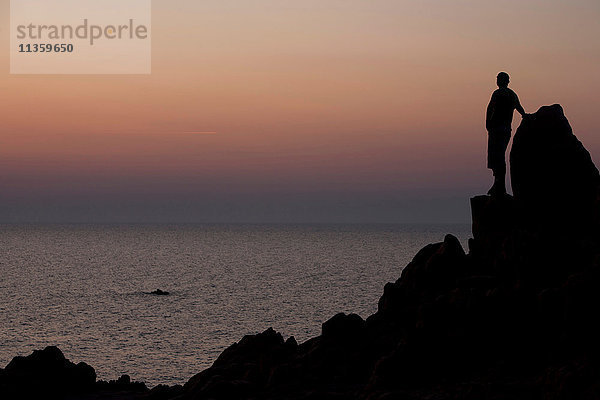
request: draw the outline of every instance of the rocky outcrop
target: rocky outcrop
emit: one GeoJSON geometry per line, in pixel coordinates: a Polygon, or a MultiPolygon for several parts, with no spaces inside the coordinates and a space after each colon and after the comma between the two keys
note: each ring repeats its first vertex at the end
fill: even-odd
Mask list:
{"type": "Polygon", "coordinates": [[[281,374],[284,368],[285,361],[289,359],[297,350],[297,344],[293,338],[284,341],[283,337],[271,328],[260,334],[245,336],[240,342],[233,345],[224,351],[218,358],[210,369],[204,371],[190,379],[184,387],[183,399],[202,398],[240,398],[257,395],[267,386],[277,379],[277,374],[281,374]]]}
{"type": "Polygon", "coordinates": [[[75,364],[66,359],[61,351],[55,347],[47,347],[43,350],[38,350],[26,357],[16,357],[8,364],[4,370],[0,370],[0,392],[3,398],[25,398],[29,396],[42,395],[49,396],[67,393],[80,393],[89,391],[94,387],[96,380],[96,374],[94,368],[84,363],[75,364]]]}
{"type": "Polygon", "coordinates": [[[513,191],[516,199],[521,203],[525,210],[523,217],[532,220],[534,226],[539,225],[556,230],[570,229],[576,231],[584,229],[598,229],[598,198],[600,183],[600,175],[587,150],[575,136],[561,106],[556,104],[542,107],[530,117],[523,120],[514,137],[510,158],[511,176],[513,191]]]}
{"type": "MultiPolygon", "coordinates": [[[[292,337],[286,340],[272,329],[245,337],[225,350],[210,368],[194,376],[182,387],[159,387],[139,395],[154,399],[434,399],[600,399],[600,331],[597,312],[600,307],[600,241],[596,233],[596,197],[598,174],[587,152],[573,135],[560,106],[542,107],[532,118],[524,120],[516,135],[511,158],[515,196],[472,198],[473,234],[467,254],[456,237],[448,234],[442,242],[425,246],[403,270],[398,281],[386,284],[376,313],[365,320],[358,315],[337,314],[323,324],[321,335],[300,344],[292,337]],[[562,169],[551,163],[562,159],[562,169]],[[556,191],[547,190],[553,182],[556,191]]],[[[0,384],[15,390],[25,390],[25,382],[39,382],[59,388],[89,389],[93,383],[89,368],[82,367],[78,373],[64,371],[76,368],[57,357],[63,369],[59,377],[42,381],[38,372],[30,374],[13,385],[14,365],[0,373],[0,384]]],[[[131,398],[112,391],[111,398],[131,398]]],[[[112,384],[129,385],[129,378],[112,384]]]]}
{"type": "Polygon", "coordinates": [[[595,310],[600,306],[600,291],[595,289],[600,281],[600,246],[594,233],[595,195],[598,185],[598,173],[587,152],[573,135],[560,106],[542,107],[532,118],[525,120],[517,132],[511,158],[515,196],[492,197],[480,196],[472,198],[473,234],[467,255],[455,237],[448,235],[443,242],[429,245],[421,250],[404,270],[397,281],[386,285],[376,313],[364,321],[358,316],[338,314],[324,324],[322,335],[287,351],[282,338],[269,331],[255,337],[259,344],[248,348],[240,344],[233,346],[223,354],[235,354],[235,362],[219,363],[201,374],[203,382],[217,381],[224,387],[236,383],[236,390],[199,389],[199,385],[186,385],[184,397],[225,399],[232,395],[244,399],[314,398],[375,399],[401,398],[478,399],[514,398],[519,399],[591,398],[600,397],[600,378],[595,310]],[[265,337],[271,337],[271,346],[264,347],[265,337]],[[255,359],[259,349],[262,361],[255,359]],[[258,375],[256,365],[263,366],[258,375]]]}
{"type": "Polygon", "coordinates": [[[4,400],[37,399],[100,399],[104,398],[119,399],[129,399],[148,392],[144,383],[132,382],[127,374],[117,380],[108,382],[96,381],[96,374],[94,368],[83,362],[76,364],[66,359],[61,350],[56,347],[51,346],[41,350],[36,350],[30,355],[25,357],[21,356],[15,357],[4,369],[0,369],[0,398],[4,400]]]}

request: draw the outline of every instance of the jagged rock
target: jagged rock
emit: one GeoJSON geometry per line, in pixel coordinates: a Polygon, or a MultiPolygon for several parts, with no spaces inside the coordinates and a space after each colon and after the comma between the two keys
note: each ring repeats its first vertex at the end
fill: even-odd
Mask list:
{"type": "Polygon", "coordinates": [[[286,346],[293,349],[297,347],[298,345],[298,344],[294,336],[292,336],[288,338],[285,343],[286,346]]]}
{"type": "Polygon", "coordinates": [[[363,332],[365,326],[365,322],[359,315],[355,314],[347,315],[343,313],[339,313],[327,321],[322,326],[322,336],[324,340],[349,340],[359,335],[363,332]]]}
{"type": "Polygon", "coordinates": [[[24,357],[20,356],[16,357],[7,365],[5,369],[0,371],[0,393],[3,398],[28,398],[42,393],[46,396],[54,396],[72,393],[79,393],[92,390],[96,381],[96,374],[94,368],[82,362],[75,364],[66,359],[63,354],[57,347],[50,346],[42,350],[36,350],[31,355],[24,357]]]}
{"type": "Polygon", "coordinates": [[[129,375],[125,374],[123,375],[117,379],[116,383],[119,384],[124,385],[128,385],[131,383],[131,379],[129,375]]]}
{"type": "MultiPolygon", "coordinates": [[[[379,299],[378,312],[385,315],[393,315],[399,312],[407,311],[407,306],[416,305],[425,297],[435,295],[444,289],[456,287],[456,281],[468,275],[468,265],[466,255],[458,239],[452,235],[446,235],[444,242],[428,245],[417,254],[409,265],[405,267],[400,278],[394,283],[386,283],[383,296],[379,299]]],[[[403,318],[408,318],[407,314],[403,313],[403,318]]]]}
{"type": "Polygon", "coordinates": [[[288,350],[283,339],[282,335],[271,328],[257,335],[247,335],[243,337],[241,341],[232,345],[223,352],[215,361],[214,366],[228,365],[242,361],[254,360],[257,363],[265,361],[268,357],[277,357],[280,352],[282,353],[288,350]]]}
{"type": "Polygon", "coordinates": [[[598,191],[600,184],[600,175],[589,153],[573,133],[561,105],[543,106],[532,116],[523,120],[514,137],[512,149],[510,155],[511,177],[514,196],[524,207],[524,216],[534,224],[541,224],[546,228],[553,228],[559,230],[568,228],[578,230],[596,230],[598,226],[598,191]]]}
{"type": "Polygon", "coordinates": [[[282,335],[270,328],[262,333],[255,335],[246,335],[241,341],[230,346],[218,357],[212,367],[191,378],[184,386],[184,399],[201,398],[225,399],[247,398],[255,394],[265,387],[274,371],[278,367],[296,351],[295,341],[284,342],[282,335]]]}
{"type": "Polygon", "coordinates": [[[160,289],[156,289],[155,291],[149,293],[151,294],[159,296],[167,296],[171,294],[167,291],[164,291],[160,289]]]}
{"type": "MultiPolygon", "coordinates": [[[[134,396],[142,394],[145,394],[149,391],[144,382],[131,381],[130,375],[123,375],[116,380],[105,381],[101,380],[97,381],[93,395],[102,398],[103,395],[109,395],[117,393],[119,394],[117,395],[126,399],[130,396],[134,396]]],[[[159,399],[155,391],[155,395],[151,396],[151,398],[159,399]]]]}

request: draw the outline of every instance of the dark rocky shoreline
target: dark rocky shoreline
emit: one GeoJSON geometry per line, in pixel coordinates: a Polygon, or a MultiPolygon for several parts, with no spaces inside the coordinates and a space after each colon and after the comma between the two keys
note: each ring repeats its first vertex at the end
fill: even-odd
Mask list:
{"type": "Polygon", "coordinates": [[[258,335],[250,335],[226,349],[210,367],[191,378],[184,386],[147,388],[143,383],[132,383],[126,376],[112,382],[96,382],[95,370],[84,363],[72,364],[54,347],[23,357],[16,357],[0,374],[0,397],[10,399],[43,394],[44,398],[90,399],[421,399],[600,399],[600,372],[598,312],[600,303],[600,176],[587,151],[574,136],[560,106],[542,107],[534,116],[523,121],[515,135],[510,161],[514,196],[472,198],[473,234],[467,254],[454,236],[448,234],[442,242],[425,246],[402,271],[398,281],[386,284],[376,313],[364,320],[358,315],[337,314],[322,325],[322,334],[301,344],[270,329],[258,335]]]}

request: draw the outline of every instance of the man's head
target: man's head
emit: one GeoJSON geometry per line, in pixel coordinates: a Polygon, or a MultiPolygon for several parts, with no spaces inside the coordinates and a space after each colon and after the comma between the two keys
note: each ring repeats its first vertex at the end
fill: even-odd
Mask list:
{"type": "Polygon", "coordinates": [[[510,80],[509,75],[505,72],[500,72],[497,76],[497,83],[498,87],[502,88],[508,86],[510,80]]]}

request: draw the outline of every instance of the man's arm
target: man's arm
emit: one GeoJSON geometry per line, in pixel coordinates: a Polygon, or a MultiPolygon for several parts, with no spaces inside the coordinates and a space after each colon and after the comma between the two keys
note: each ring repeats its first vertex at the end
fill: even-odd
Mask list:
{"type": "Polygon", "coordinates": [[[520,103],[519,99],[516,93],[513,92],[515,97],[515,109],[520,113],[522,117],[524,117],[528,114],[526,114],[524,109],[520,103]]]}

